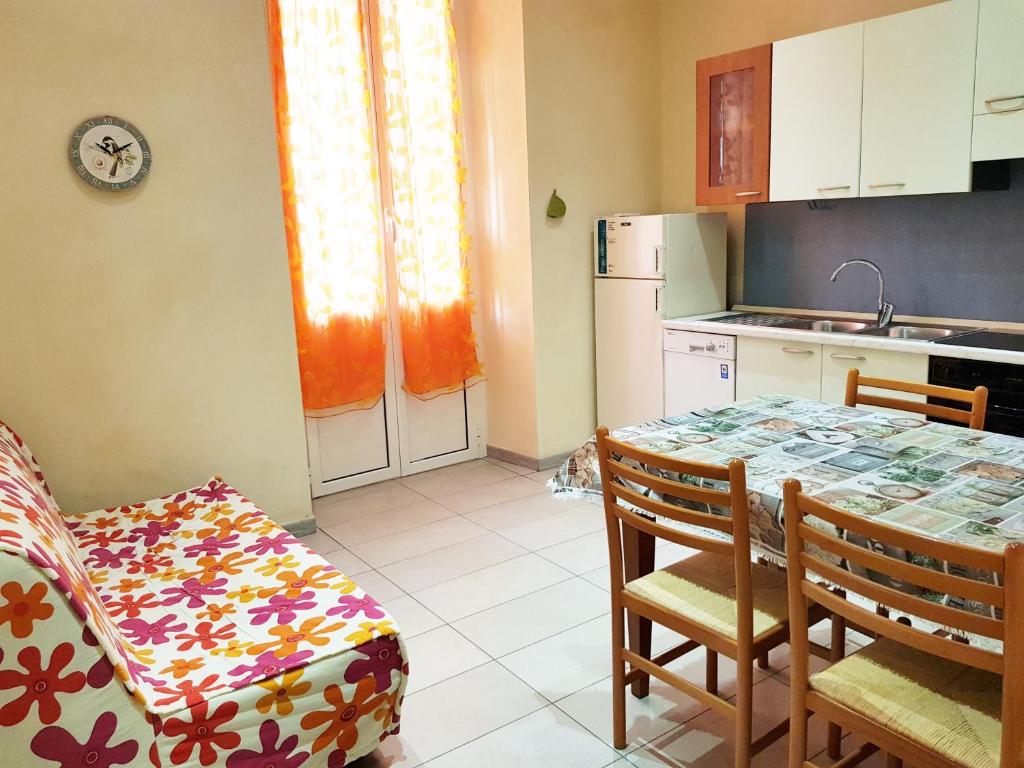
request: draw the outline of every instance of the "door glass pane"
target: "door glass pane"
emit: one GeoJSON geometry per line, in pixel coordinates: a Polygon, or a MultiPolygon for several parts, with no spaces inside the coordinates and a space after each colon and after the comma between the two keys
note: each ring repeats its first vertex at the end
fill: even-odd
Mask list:
{"type": "Polygon", "coordinates": [[[710,79],[710,144],[709,185],[713,187],[723,187],[749,185],[752,181],[754,169],[753,145],[754,135],[754,68],[750,68],[714,75],[710,79]]]}

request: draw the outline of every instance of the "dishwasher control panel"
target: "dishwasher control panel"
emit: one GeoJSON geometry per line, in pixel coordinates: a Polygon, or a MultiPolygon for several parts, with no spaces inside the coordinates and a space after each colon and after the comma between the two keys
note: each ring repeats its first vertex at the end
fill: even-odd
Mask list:
{"type": "Polygon", "coordinates": [[[678,330],[667,329],[663,331],[664,351],[713,357],[735,360],[735,337],[724,335],[678,330]]]}

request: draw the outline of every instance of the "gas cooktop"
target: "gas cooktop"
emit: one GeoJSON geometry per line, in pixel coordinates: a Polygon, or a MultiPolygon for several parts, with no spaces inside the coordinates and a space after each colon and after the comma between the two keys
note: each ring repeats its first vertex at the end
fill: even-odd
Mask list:
{"type": "Polygon", "coordinates": [[[984,330],[982,330],[937,340],[932,343],[951,345],[1024,352],[1024,334],[1009,333],[984,330]]]}

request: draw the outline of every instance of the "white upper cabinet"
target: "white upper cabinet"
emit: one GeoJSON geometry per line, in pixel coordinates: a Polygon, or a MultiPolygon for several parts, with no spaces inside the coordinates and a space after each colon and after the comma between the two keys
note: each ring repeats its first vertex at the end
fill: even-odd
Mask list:
{"type": "Polygon", "coordinates": [[[865,22],[864,49],[864,78],[860,191],[862,196],[963,192],[970,191],[974,79],[978,10],[978,0],[950,0],[927,7],[865,22]]]}
{"type": "Polygon", "coordinates": [[[864,36],[864,23],[857,23],[773,43],[770,178],[770,201],[847,197],[855,197],[859,194],[864,36]]]}
{"type": "Polygon", "coordinates": [[[974,104],[974,130],[972,159],[977,160],[992,160],[1024,156],[1024,0],[981,0],[979,17],[976,82],[974,104]]]}

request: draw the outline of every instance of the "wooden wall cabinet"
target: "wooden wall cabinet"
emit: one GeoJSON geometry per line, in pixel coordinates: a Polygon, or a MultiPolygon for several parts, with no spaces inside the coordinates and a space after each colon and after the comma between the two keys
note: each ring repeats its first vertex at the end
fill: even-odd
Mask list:
{"type": "Polygon", "coordinates": [[[768,201],[771,107],[771,67],[772,45],[762,46],[697,61],[697,159],[696,204],[707,206],[768,201]]]}

